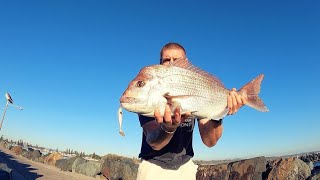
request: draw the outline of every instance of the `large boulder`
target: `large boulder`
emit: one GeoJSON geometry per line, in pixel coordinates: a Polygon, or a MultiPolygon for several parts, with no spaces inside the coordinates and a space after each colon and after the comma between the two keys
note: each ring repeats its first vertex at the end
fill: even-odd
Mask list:
{"type": "Polygon", "coordinates": [[[104,177],[104,179],[109,179],[110,180],[111,179],[110,176],[109,168],[105,167],[102,167],[101,174],[102,177],[104,177]]]}
{"type": "Polygon", "coordinates": [[[135,180],[137,176],[138,166],[139,166],[139,162],[134,160],[130,158],[109,154],[110,155],[103,156],[100,161],[103,163],[102,172],[103,175],[111,180],[125,179],[126,180],[135,180]]]}
{"type": "Polygon", "coordinates": [[[33,150],[33,149],[30,151],[29,147],[28,150],[24,149],[22,149],[22,151],[21,155],[26,158],[29,159],[30,159],[37,162],[42,162],[43,164],[44,160],[44,157],[43,157],[41,152],[38,150],[33,150]]]}
{"type": "Polygon", "coordinates": [[[29,153],[26,149],[22,149],[22,151],[21,155],[24,157],[28,158],[29,154],[29,153]]]}
{"type": "Polygon", "coordinates": [[[72,158],[62,159],[58,160],[55,165],[57,167],[64,171],[67,171],[72,172],[72,167],[76,160],[79,159],[77,162],[78,164],[75,165],[74,169],[80,164],[82,164],[86,162],[87,161],[80,157],[70,157],[72,158]]]}
{"type": "Polygon", "coordinates": [[[199,165],[198,168],[197,174],[196,176],[198,180],[209,180],[213,179],[226,180],[228,179],[230,172],[229,167],[228,169],[228,164],[220,164],[216,165],[199,165]]]}
{"type": "Polygon", "coordinates": [[[42,155],[42,153],[38,150],[34,150],[28,153],[30,154],[29,159],[34,160],[37,158],[41,157],[42,155]]]}
{"type": "Polygon", "coordinates": [[[76,167],[79,165],[87,162],[88,161],[81,157],[76,157],[72,164],[72,172],[75,172],[76,167]]]}
{"type": "Polygon", "coordinates": [[[44,160],[44,164],[55,165],[57,160],[61,159],[64,157],[60,154],[61,153],[55,152],[51,154],[50,154],[47,156],[46,156],[44,160]]]}
{"type": "Polygon", "coordinates": [[[314,163],[311,161],[307,162],[305,162],[309,167],[311,171],[314,169],[314,163]]]}
{"type": "Polygon", "coordinates": [[[255,158],[234,162],[229,164],[231,166],[230,171],[229,179],[241,179],[246,180],[244,179],[261,180],[262,178],[262,173],[266,171],[266,166],[267,162],[265,158],[266,157],[259,157],[255,158]]]}
{"type": "Polygon", "coordinates": [[[65,170],[66,168],[68,159],[60,159],[56,161],[55,166],[60,169],[64,171],[67,171],[65,170]]]}
{"type": "Polygon", "coordinates": [[[311,171],[309,167],[306,163],[301,160],[294,157],[290,157],[292,158],[282,159],[284,158],[277,159],[270,163],[270,169],[271,169],[267,177],[268,180],[274,180],[278,179],[289,180],[293,179],[300,180],[304,180],[308,178],[311,174],[311,171]]]}
{"type": "Polygon", "coordinates": [[[228,163],[230,164],[208,165],[200,165],[198,169],[197,175],[197,179],[202,180],[220,179],[224,179],[226,180],[230,179],[256,180],[260,180],[262,179],[262,175],[266,170],[266,166],[267,162],[265,158],[266,157],[258,157],[256,158],[249,159],[228,163]]]}
{"type": "Polygon", "coordinates": [[[93,161],[89,161],[87,162],[79,165],[75,168],[75,172],[79,173],[80,174],[84,174],[84,175],[93,177],[99,174],[100,172],[101,174],[102,164],[101,162],[93,161]]]}

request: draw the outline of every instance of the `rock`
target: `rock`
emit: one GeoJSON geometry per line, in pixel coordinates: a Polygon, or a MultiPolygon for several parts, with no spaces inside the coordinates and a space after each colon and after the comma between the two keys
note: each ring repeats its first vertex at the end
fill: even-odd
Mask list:
{"type": "Polygon", "coordinates": [[[196,177],[200,180],[219,179],[228,179],[230,172],[228,168],[228,164],[219,164],[217,165],[199,165],[196,177]]]}
{"type": "Polygon", "coordinates": [[[320,167],[315,167],[312,172],[310,178],[309,176],[308,180],[320,180],[320,167]]]}
{"type": "Polygon", "coordinates": [[[311,171],[314,169],[314,163],[311,161],[307,162],[305,162],[309,167],[311,171]]]}
{"type": "Polygon", "coordinates": [[[102,174],[106,177],[112,180],[124,179],[127,180],[135,180],[137,176],[138,167],[139,162],[135,162],[133,159],[109,154],[110,155],[103,156],[100,161],[103,162],[103,166],[102,170],[103,170],[102,174]]]}
{"type": "Polygon", "coordinates": [[[64,171],[67,171],[72,172],[72,167],[76,160],[79,159],[77,162],[79,163],[75,165],[75,167],[86,162],[86,160],[80,157],[70,157],[72,158],[62,159],[58,160],[55,165],[57,167],[64,171]]]}
{"type": "Polygon", "coordinates": [[[72,165],[72,172],[75,172],[76,167],[79,165],[87,162],[88,161],[81,157],[76,157],[72,165]]]}
{"type": "MultiPolygon", "coordinates": [[[[76,159],[80,158],[81,160],[81,157],[73,157],[65,159],[65,161],[61,161],[59,167],[57,168],[59,168],[64,171],[67,171],[72,172],[72,167],[76,159]]],[[[80,164],[84,163],[87,161],[82,158],[84,161],[81,163],[80,164]]],[[[57,162],[56,165],[57,166],[57,162]]],[[[78,163],[77,165],[79,165],[78,163]]]]}
{"type": "Polygon", "coordinates": [[[316,174],[314,174],[309,177],[308,180],[320,180],[320,173],[316,174]]]}
{"type": "Polygon", "coordinates": [[[66,168],[68,159],[60,159],[56,161],[55,166],[60,169],[64,171],[67,171],[65,170],[66,168]]]}
{"type": "Polygon", "coordinates": [[[34,150],[29,153],[30,154],[29,159],[34,160],[37,158],[41,157],[42,155],[42,153],[38,150],[34,150]]]}
{"type": "Polygon", "coordinates": [[[306,154],[304,155],[299,157],[302,161],[307,162],[311,162],[309,161],[315,162],[320,161],[320,153],[308,153],[310,154],[306,154]]]}
{"type": "Polygon", "coordinates": [[[44,162],[45,164],[54,165],[55,165],[56,161],[60,159],[62,159],[63,156],[59,153],[57,152],[55,152],[51,154],[46,157],[45,156],[44,162]]]}
{"type": "Polygon", "coordinates": [[[234,162],[229,164],[229,166],[231,166],[230,172],[229,179],[241,179],[246,180],[244,179],[257,180],[261,180],[262,178],[262,173],[266,171],[266,166],[267,162],[265,158],[266,157],[259,157],[255,158],[234,162]]]}
{"type": "Polygon", "coordinates": [[[2,163],[0,163],[0,179],[3,180],[12,180],[12,169],[8,168],[6,164],[2,163]]]}
{"type": "Polygon", "coordinates": [[[292,179],[301,180],[299,179],[303,180],[307,179],[311,174],[311,171],[309,167],[306,163],[299,159],[292,157],[290,158],[285,159],[279,158],[281,159],[276,159],[275,161],[271,162],[271,170],[267,177],[268,180],[282,179],[287,180],[292,179]]]}
{"type": "Polygon", "coordinates": [[[22,153],[22,148],[19,146],[15,146],[11,148],[11,151],[17,155],[21,155],[22,153]]]}
{"type": "Polygon", "coordinates": [[[201,180],[222,179],[240,179],[247,180],[245,179],[256,180],[261,180],[262,179],[262,175],[266,170],[266,166],[267,162],[265,158],[266,157],[258,157],[256,158],[249,159],[228,163],[230,164],[208,165],[200,165],[198,169],[197,175],[197,179],[201,180]]]}
{"type": "Polygon", "coordinates": [[[26,149],[22,149],[22,151],[21,155],[24,157],[28,158],[29,153],[26,149]]]}
{"type": "Polygon", "coordinates": [[[108,179],[110,179],[110,175],[109,168],[107,167],[102,167],[101,174],[103,176],[108,179]]]}
{"type": "Polygon", "coordinates": [[[102,167],[102,163],[101,162],[93,161],[89,161],[87,162],[79,165],[75,168],[75,172],[80,173],[78,174],[82,174],[93,177],[97,175],[101,172],[102,167]]]}
{"type": "Polygon", "coordinates": [[[6,171],[2,169],[0,169],[0,179],[3,180],[11,180],[12,179],[12,175],[9,175],[11,174],[6,171]]]}

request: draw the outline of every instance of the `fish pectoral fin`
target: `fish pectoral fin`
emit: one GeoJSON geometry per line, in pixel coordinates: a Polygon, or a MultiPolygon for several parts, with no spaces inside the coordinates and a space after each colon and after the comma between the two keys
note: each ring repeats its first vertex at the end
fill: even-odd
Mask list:
{"type": "Polygon", "coordinates": [[[183,99],[188,98],[194,96],[192,95],[178,95],[172,96],[168,93],[167,93],[163,96],[168,100],[173,101],[173,99],[183,99]]]}
{"type": "Polygon", "coordinates": [[[167,104],[169,105],[173,105],[177,103],[179,99],[184,99],[192,97],[194,97],[194,95],[178,95],[172,96],[168,94],[170,93],[166,93],[164,96],[167,100],[167,104]]]}
{"type": "Polygon", "coordinates": [[[191,111],[190,113],[193,115],[197,112],[199,111],[191,111]]]}
{"type": "Polygon", "coordinates": [[[183,98],[187,98],[191,96],[189,95],[184,95],[172,96],[168,94],[170,93],[166,93],[164,96],[167,100],[167,104],[169,105],[172,112],[173,112],[175,108],[180,107],[181,107],[181,104],[176,100],[183,98]]]}

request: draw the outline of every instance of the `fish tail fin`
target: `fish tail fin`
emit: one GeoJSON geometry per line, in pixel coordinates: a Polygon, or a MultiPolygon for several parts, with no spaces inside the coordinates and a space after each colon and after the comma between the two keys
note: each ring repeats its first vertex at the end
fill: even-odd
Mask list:
{"type": "Polygon", "coordinates": [[[265,112],[269,111],[268,109],[258,95],[259,96],[261,83],[264,77],[263,73],[250,82],[245,85],[239,90],[239,94],[243,96],[247,97],[247,105],[259,111],[265,112]]]}

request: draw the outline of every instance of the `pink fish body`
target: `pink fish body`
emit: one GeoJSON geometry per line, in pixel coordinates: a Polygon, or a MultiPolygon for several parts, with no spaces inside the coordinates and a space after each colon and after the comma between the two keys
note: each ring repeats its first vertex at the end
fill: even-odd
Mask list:
{"type": "MultiPolygon", "coordinates": [[[[194,66],[187,59],[175,60],[170,66],[160,65],[155,65],[144,67],[139,73],[135,79],[131,81],[128,87],[123,94],[120,100],[121,106],[126,110],[146,116],[153,117],[155,109],[159,108],[161,114],[164,114],[164,110],[167,103],[173,111],[177,107],[181,107],[182,114],[186,112],[191,112],[191,114],[197,118],[207,118],[217,120],[223,118],[228,113],[227,104],[227,99],[229,92],[218,78],[194,66]]],[[[265,112],[269,110],[258,96],[260,89],[260,85],[264,75],[260,75],[240,89],[238,93],[248,98],[247,105],[260,111],[265,112]]]]}

